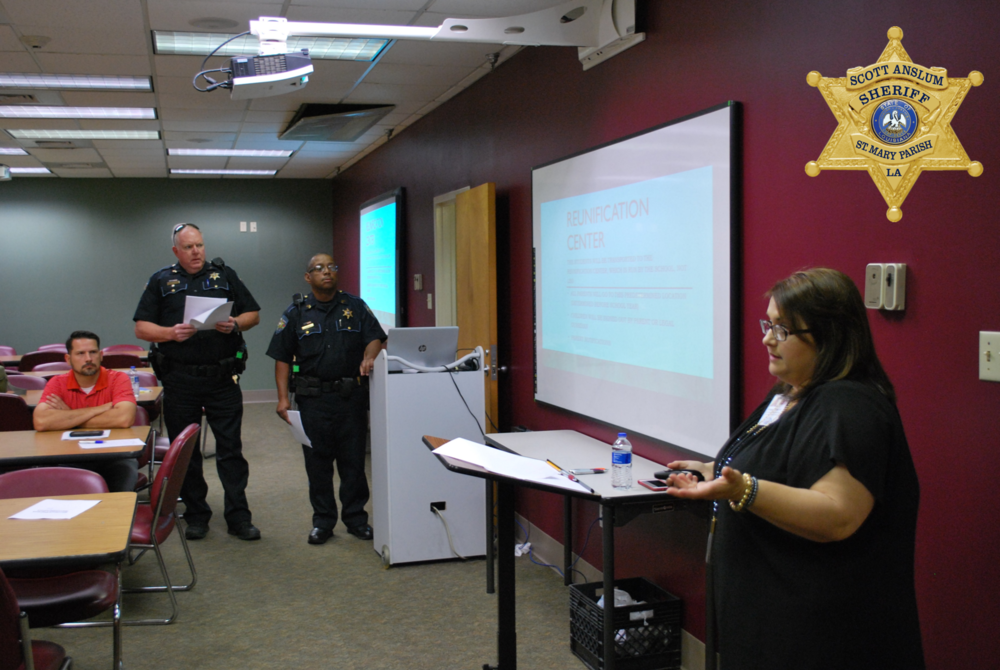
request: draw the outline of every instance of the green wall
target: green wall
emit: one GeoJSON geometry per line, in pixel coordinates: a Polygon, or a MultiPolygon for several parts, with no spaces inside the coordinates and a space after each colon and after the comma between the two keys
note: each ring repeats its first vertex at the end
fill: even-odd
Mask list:
{"type": "Polygon", "coordinates": [[[328,180],[218,180],[21,178],[0,184],[0,344],[14,346],[20,354],[45,344],[63,341],[73,329],[89,329],[101,335],[103,345],[135,342],[132,317],[145,283],[154,271],[175,261],[169,240],[172,227],[179,222],[195,222],[203,231],[208,259],[221,256],[240,276],[261,306],[261,324],[246,334],[251,358],[242,382],[245,390],[274,389],[273,361],[264,354],[281,312],[291,303],[291,294],[306,290],[302,271],[312,253],[331,250],[332,197],[328,180]],[[257,233],[239,233],[239,221],[257,221],[257,233]]]}

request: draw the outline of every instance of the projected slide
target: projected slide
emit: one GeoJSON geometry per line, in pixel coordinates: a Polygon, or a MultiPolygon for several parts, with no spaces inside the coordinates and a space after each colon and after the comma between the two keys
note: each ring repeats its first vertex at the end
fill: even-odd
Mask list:
{"type": "Polygon", "coordinates": [[[729,103],[532,169],[532,212],[534,253],[535,399],[627,431],[639,433],[712,457],[734,426],[733,266],[733,194],[737,189],[731,162],[736,146],[736,105],[729,103]]]}
{"type": "Polygon", "coordinates": [[[625,186],[541,204],[543,264],[547,278],[543,285],[544,331],[543,349],[712,379],[712,167],[706,167],[625,186]],[[686,337],[693,327],[699,332],[696,341],[686,337]]]}
{"type": "Polygon", "coordinates": [[[387,202],[380,202],[362,209],[360,227],[360,290],[361,296],[369,306],[384,329],[396,327],[396,311],[397,307],[396,244],[397,203],[394,196],[387,202]]]}

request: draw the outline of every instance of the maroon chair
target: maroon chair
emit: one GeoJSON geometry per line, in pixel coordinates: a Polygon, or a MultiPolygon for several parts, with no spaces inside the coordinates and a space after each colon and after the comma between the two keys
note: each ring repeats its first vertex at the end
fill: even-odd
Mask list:
{"type": "Polygon", "coordinates": [[[103,356],[102,366],[108,369],[117,369],[135,367],[145,367],[141,359],[137,356],[129,354],[107,354],[103,356]]]}
{"type": "MultiPolygon", "coordinates": [[[[149,486],[152,479],[152,473],[153,453],[155,445],[157,432],[151,428],[146,438],[146,444],[141,455],[137,458],[139,471],[135,488],[137,492],[143,490],[149,486]],[[142,472],[143,468],[146,468],[147,472],[142,472]]],[[[148,413],[145,408],[137,405],[133,426],[150,426],[150,418],[148,413]]]]}
{"type": "Polygon", "coordinates": [[[70,364],[64,361],[53,361],[55,362],[42,363],[35,365],[33,372],[63,372],[71,370],[72,368],[70,364]]]}
{"type": "Polygon", "coordinates": [[[21,609],[17,596],[4,573],[0,569],[0,670],[24,670],[25,668],[37,670],[66,670],[72,666],[72,659],[66,656],[64,648],[52,642],[31,639],[29,628],[30,620],[29,615],[21,609]]]}
{"type": "Polygon", "coordinates": [[[126,588],[126,593],[165,592],[171,597],[172,613],[168,619],[158,619],[128,620],[126,624],[155,625],[171,624],[176,617],[178,609],[175,591],[187,591],[193,589],[197,581],[197,574],[184,532],[178,531],[192,577],[189,585],[175,586],[171,583],[161,549],[162,544],[178,526],[176,508],[181,486],[186,475],[192,451],[198,443],[199,424],[190,424],[174,440],[155,475],[150,492],[149,504],[140,504],[137,508],[130,541],[131,548],[140,550],[136,556],[130,558],[130,563],[135,563],[147,550],[154,550],[165,585],[126,588]]]}
{"type": "Polygon", "coordinates": [[[16,351],[14,347],[4,345],[0,345],[0,356],[17,356],[16,351]]]}
{"type": "MultiPolygon", "coordinates": [[[[66,568],[34,569],[22,576],[10,577],[8,581],[23,611],[27,613],[30,626],[34,628],[54,626],[72,628],[81,627],[113,627],[114,668],[121,668],[121,622],[120,611],[121,577],[117,566],[113,573],[103,569],[90,569],[91,566],[78,566],[88,568],[66,573],[66,568]],[[85,621],[108,610],[113,610],[112,621],[89,622],[85,621]]],[[[44,467],[14,471],[0,475],[0,498],[44,497],[109,492],[104,479],[94,472],[77,468],[55,467],[44,467]]]]}
{"type": "Polygon", "coordinates": [[[39,346],[36,351],[53,351],[60,352],[64,354],[67,353],[67,349],[65,343],[57,343],[53,344],[50,344],[39,346]]]}
{"type": "Polygon", "coordinates": [[[0,431],[11,431],[34,430],[32,411],[27,405],[22,397],[8,393],[0,393],[0,431]]]}
{"type": "Polygon", "coordinates": [[[147,351],[145,347],[140,345],[126,344],[116,344],[103,348],[102,352],[106,354],[115,353],[143,352],[147,351]]]}
{"type": "Polygon", "coordinates": [[[38,365],[43,363],[58,362],[65,362],[65,351],[61,352],[53,351],[36,351],[30,352],[23,355],[18,365],[18,369],[23,372],[31,371],[38,365]]]}
{"type": "Polygon", "coordinates": [[[14,387],[26,390],[38,390],[43,389],[48,381],[44,378],[20,374],[18,375],[8,375],[8,385],[14,387]]]}
{"type": "MultiPolygon", "coordinates": [[[[142,371],[137,371],[140,387],[149,388],[161,386],[154,373],[142,371]]],[[[152,406],[147,406],[146,409],[148,413],[151,424],[161,418],[163,397],[162,393],[157,399],[152,406]]],[[[163,433],[162,419],[159,426],[158,432],[163,433]]]]}

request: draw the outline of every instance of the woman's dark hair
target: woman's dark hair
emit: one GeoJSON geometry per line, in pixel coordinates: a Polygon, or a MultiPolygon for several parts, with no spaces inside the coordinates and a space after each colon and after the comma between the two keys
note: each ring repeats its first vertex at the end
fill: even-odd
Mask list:
{"type": "MultiPolygon", "coordinates": [[[[851,279],[839,271],[826,268],[814,268],[798,272],[776,283],[765,296],[773,298],[782,316],[793,328],[809,330],[816,347],[817,357],[813,376],[802,389],[800,395],[804,395],[824,382],[845,379],[861,382],[874,387],[895,404],[894,388],[877,357],[862,296],[851,279]]],[[[787,393],[792,389],[786,384],[779,384],[782,392],[787,393]]]]}

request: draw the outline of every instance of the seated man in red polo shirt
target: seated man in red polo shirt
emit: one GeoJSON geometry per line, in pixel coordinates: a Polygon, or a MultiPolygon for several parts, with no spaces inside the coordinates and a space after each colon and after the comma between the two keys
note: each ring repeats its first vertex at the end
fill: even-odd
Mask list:
{"type": "MultiPolygon", "coordinates": [[[[33,414],[34,428],[39,431],[64,430],[79,428],[125,428],[133,426],[137,403],[127,374],[101,367],[102,355],[99,336],[89,331],[74,331],[68,339],[66,360],[72,368],[70,372],[52,377],[47,383],[33,414]]],[[[102,475],[111,491],[134,491],[137,475],[137,459],[117,459],[96,463],[87,463],[85,467],[102,475]]]]}

